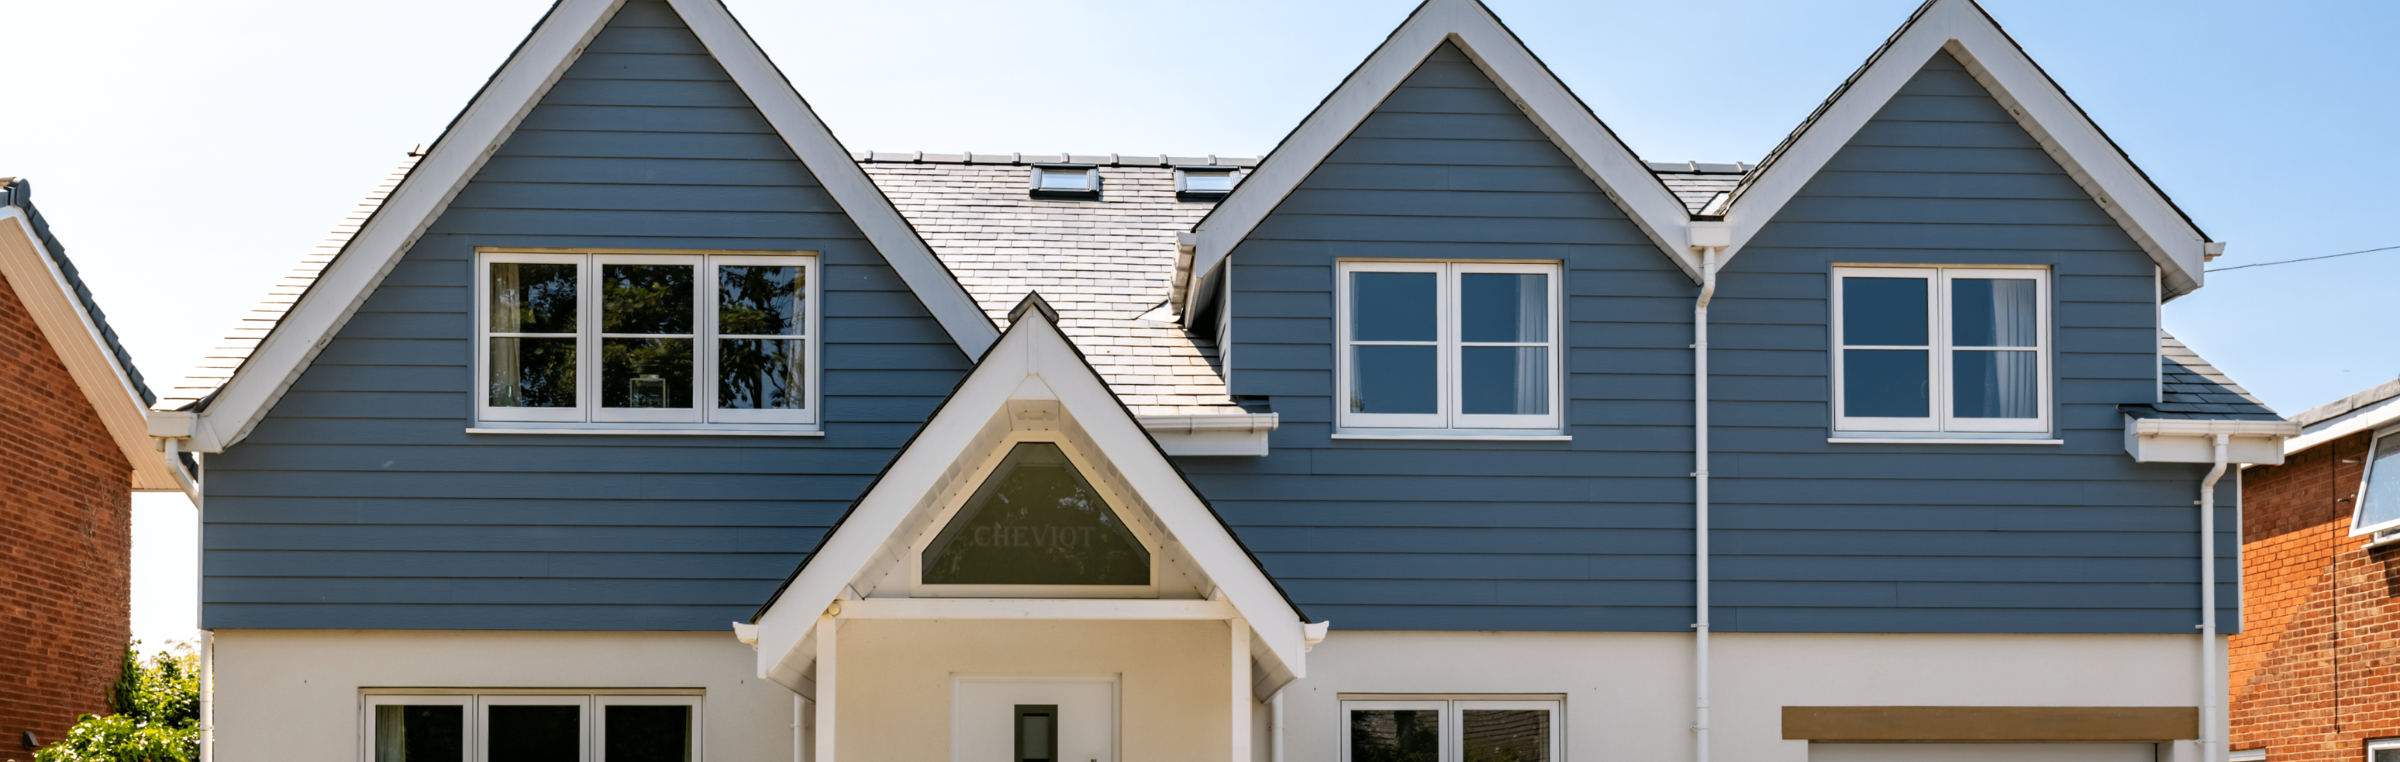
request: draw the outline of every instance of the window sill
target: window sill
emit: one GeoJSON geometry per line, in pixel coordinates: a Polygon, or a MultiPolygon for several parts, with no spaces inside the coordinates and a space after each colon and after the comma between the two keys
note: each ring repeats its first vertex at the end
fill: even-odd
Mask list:
{"type": "Polygon", "coordinates": [[[1557,442],[1572,441],[1572,435],[1546,434],[1507,434],[1427,431],[1422,433],[1338,433],[1330,435],[1333,440],[1431,441],[1505,441],[1528,442],[1557,442]]]}
{"type": "Polygon", "coordinates": [[[2042,439],[1999,437],[1929,437],[1915,438],[1837,436],[1828,438],[1828,444],[1883,444],[1986,445],[2027,445],[2050,446],[2063,445],[2063,439],[2042,439]]]}
{"type": "Polygon", "coordinates": [[[2360,547],[2364,550],[2371,551],[2396,545],[2400,545],[2400,533],[2393,533],[2387,534],[2377,533],[2382,536],[2372,536],[2370,541],[2360,547]]]}
{"type": "Polygon", "coordinates": [[[485,434],[516,435],[587,435],[610,436],[757,436],[780,437],[823,437],[826,433],[821,430],[783,429],[749,429],[692,427],[688,428],[577,428],[555,427],[536,428],[502,427],[469,427],[464,431],[470,435],[485,434]]]}

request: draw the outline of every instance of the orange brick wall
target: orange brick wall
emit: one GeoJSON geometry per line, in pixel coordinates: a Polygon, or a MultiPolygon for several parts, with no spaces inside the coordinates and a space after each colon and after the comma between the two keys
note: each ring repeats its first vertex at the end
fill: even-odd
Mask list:
{"type": "Polygon", "coordinates": [[[2364,539],[2347,536],[2370,434],[2361,432],[2293,455],[2284,465],[2255,467],[2243,473],[2245,633],[2231,638],[2231,749],[2267,749],[2270,762],[2321,760],[2365,761],[2364,740],[2400,736],[2400,560],[2400,549],[2363,550],[2364,539]]]}
{"type": "Polygon", "coordinates": [[[12,288],[0,279],[0,761],[31,759],[22,748],[22,733],[31,729],[44,745],[60,739],[79,713],[106,713],[106,691],[118,676],[121,654],[130,635],[130,466],[12,288]]]}

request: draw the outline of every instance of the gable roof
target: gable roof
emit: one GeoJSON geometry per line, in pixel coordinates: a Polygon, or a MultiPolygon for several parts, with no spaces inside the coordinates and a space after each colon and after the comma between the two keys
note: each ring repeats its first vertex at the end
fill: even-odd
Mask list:
{"type": "Polygon", "coordinates": [[[1640,230],[1696,282],[1699,262],[1687,250],[1690,213],[1683,202],[1479,0],[1426,0],[1265,158],[1259,167],[1194,228],[1173,288],[1178,312],[1193,313],[1200,300],[1193,285],[1201,281],[1442,44],[1455,44],[1589,177],[1616,202],[1640,230]]]}
{"type": "MultiPolygon", "coordinates": [[[[188,425],[194,451],[219,451],[247,435],[427,229],[622,6],[623,0],[559,0],[388,197],[374,210],[204,403],[188,425]]],[[[666,0],[742,91],[968,356],[981,355],[999,331],[855,163],[792,86],[718,0],[666,0]]]]}
{"type": "Polygon", "coordinates": [[[2045,150],[2162,268],[2167,299],[2201,287],[2204,261],[2221,251],[2081,108],[2047,75],[1975,0],[1927,0],[1914,14],[1733,190],[1726,216],[1734,237],[1724,256],[1734,257],[1781,209],[1936,53],[1945,51],[1957,59],[2045,150]]]}
{"type": "Polygon", "coordinates": [[[32,201],[31,183],[20,178],[0,178],[0,280],[12,289],[89,402],[132,469],[132,489],[139,491],[182,491],[192,495],[195,487],[185,462],[172,451],[161,453],[149,436],[143,409],[156,399],[78,271],[32,201]]]}
{"type": "Polygon", "coordinates": [[[795,688],[811,656],[802,646],[820,615],[834,602],[877,597],[876,590],[906,557],[952,495],[975,488],[973,463],[1014,430],[1063,431],[1069,442],[1084,441],[1103,475],[1125,486],[1126,505],[1112,506],[1162,530],[1189,563],[1170,563],[1165,574],[1204,576],[1203,598],[1225,600],[1256,633],[1254,655],[1264,652],[1269,672],[1286,680],[1305,676],[1303,657],[1311,628],[1300,611],[1102,380],[1095,366],[1058,327],[1059,315],[1037,294],[1029,294],[1011,313],[1011,325],[793,573],[754,617],[759,674],[795,688]]]}

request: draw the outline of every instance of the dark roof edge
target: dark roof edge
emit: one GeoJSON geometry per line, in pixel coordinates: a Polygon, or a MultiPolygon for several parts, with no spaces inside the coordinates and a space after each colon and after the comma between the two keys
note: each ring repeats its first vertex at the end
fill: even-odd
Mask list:
{"type": "Polygon", "coordinates": [[[44,217],[32,204],[30,182],[22,178],[0,178],[0,205],[14,206],[23,210],[30,222],[33,233],[61,273],[77,301],[96,327],[107,348],[140,397],[145,407],[156,404],[157,398],[148,386],[120,338],[110,325],[89,288],[80,276],[79,271],[66,255],[62,245],[51,232],[44,217]]]}
{"type": "Polygon", "coordinates": [[[2305,427],[2330,420],[2378,403],[2400,396],[2400,379],[2385,382],[2334,401],[2323,404],[2292,416],[2289,420],[2305,427]]]}

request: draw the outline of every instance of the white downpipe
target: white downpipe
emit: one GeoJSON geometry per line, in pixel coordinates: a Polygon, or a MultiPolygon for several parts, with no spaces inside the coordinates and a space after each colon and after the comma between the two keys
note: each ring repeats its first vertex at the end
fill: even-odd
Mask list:
{"type": "Polygon", "coordinates": [[[201,630],[201,659],[198,690],[199,732],[199,762],[213,762],[213,665],[214,635],[212,630],[201,630]]]}
{"type": "Polygon", "coordinates": [[[1708,307],[1716,287],[1717,247],[1702,247],[1702,288],[1695,306],[1694,339],[1695,387],[1695,498],[1696,621],[1692,626],[1695,631],[1695,762],[1709,762],[1711,733],[1710,714],[1710,634],[1709,465],[1708,307]]]}
{"type": "Polygon", "coordinates": [[[1270,762],[1285,762],[1285,700],[1284,691],[1278,690],[1271,699],[1270,726],[1271,741],[1270,752],[1270,762]]]}
{"type": "Polygon", "coordinates": [[[2201,717],[2199,758],[2204,762],[2221,762],[2225,756],[2217,737],[2223,692],[2215,686],[2218,663],[2215,653],[2217,621],[2215,558],[2214,488],[2228,467],[2229,434],[2214,434],[2214,463],[2201,485],[2200,512],[2201,610],[2200,672],[2199,676],[2201,717]]]}

